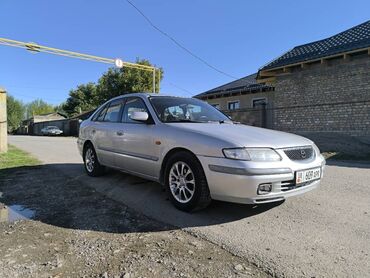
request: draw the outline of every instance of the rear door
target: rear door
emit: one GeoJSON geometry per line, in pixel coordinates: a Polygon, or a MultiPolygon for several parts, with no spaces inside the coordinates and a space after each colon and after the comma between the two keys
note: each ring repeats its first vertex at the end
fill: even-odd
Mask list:
{"type": "Polygon", "coordinates": [[[119,131],[122,127],[122,124],[120,122],[123,105],[123,99],[118,99],[112,101],[102,110],[100,115],[96,119],[93,132],[95,139],[95,145],[97,153],[99,160],[103,165],[115,167],[115,145],[117,144],[117,140],[122,140],[119,131]]]}

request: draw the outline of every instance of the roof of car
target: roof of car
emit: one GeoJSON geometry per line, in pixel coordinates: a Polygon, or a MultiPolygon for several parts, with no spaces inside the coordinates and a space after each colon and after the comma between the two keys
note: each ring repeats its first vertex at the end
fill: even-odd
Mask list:
{"type": "Polygon", "coordinates": [[[157,94],[151,93],[130,93],[128,94],[124,94],[111,99],[109,101],[114,99],[118,99],[124,97],[146,97],[144,98],[153,97],[180,97],[182,96],[166,95],[161,94],[155,93],[157,94]]]}

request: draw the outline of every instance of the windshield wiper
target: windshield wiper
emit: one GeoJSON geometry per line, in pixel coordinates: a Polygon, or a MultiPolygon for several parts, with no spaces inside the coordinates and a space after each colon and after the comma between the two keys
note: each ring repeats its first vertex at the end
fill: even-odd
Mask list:
{"type": "Polygon", "coordinates": [[[231,121],[219,120],[211,120],[206,122],[215,122],[220,124],[233,123],[231,121]]]}
{"type": "Polygon", "coordinates": [[[195,121],[187,119],[178,119],[180,120],[168,121],[166,122],[169,123],[187,123],[185,122],[190,123],[203,123],[200,121],[195,121]]]}

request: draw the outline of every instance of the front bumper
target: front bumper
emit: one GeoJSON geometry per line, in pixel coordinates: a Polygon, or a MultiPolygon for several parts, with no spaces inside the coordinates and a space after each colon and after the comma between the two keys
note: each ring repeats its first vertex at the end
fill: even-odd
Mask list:
{"type": "Polygon", "coordinates": [[[282,155],[282,161],[276,162],[259,162],[232,160],[224,158],[197,156],[202,165],[207,179],[212,199],[233,202],[237,203],[252,204],[266,203],[280,201],[292,196],[305,193],[317,187],[322,179],[299,185],[295,185],[295,172],[302,170],[321,167],[321,178],[323,174],[325,166],[325,159],[320,155],[308,162],[298,162],[290,160],[288,157],[282,155]],[[265,183],[272,183],[272,189],[270,193],[258,195],[258,186],[265,183]]]}

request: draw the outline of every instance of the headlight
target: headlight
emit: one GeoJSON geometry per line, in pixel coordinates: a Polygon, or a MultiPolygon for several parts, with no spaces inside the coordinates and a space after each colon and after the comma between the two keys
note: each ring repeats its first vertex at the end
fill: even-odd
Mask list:
{"type": "Polygon", "coordinates": [[[280,155],[275,151],[273,149],[265,148],[233,148],[231,149],[223,149],[223,152],[226,158],[234,159],[239,160],[246,160],[250,161],[267,162],[280,161],[281,159],[280,155]]]}

